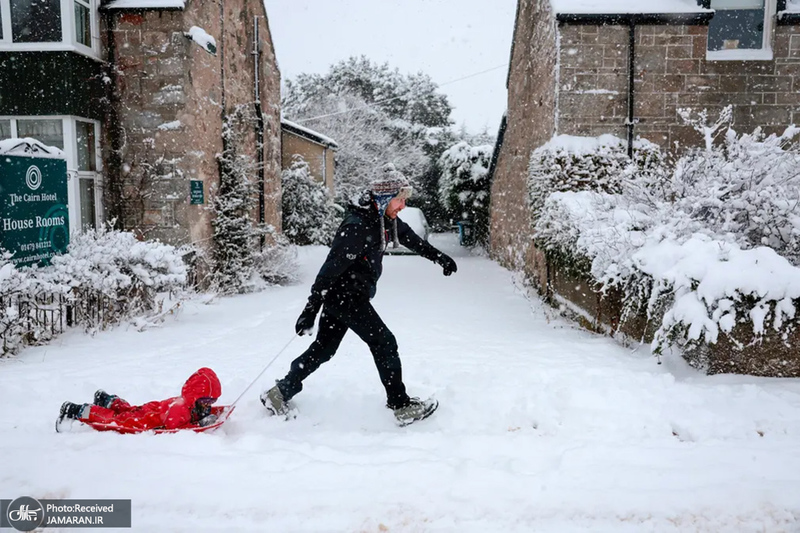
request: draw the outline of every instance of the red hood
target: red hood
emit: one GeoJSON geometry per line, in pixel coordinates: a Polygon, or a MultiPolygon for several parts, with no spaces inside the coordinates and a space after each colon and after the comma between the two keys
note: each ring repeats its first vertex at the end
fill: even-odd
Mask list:
{"type": "Polygon", "coordinates": [[[221,384],[215,372],[209,368],[204,367],[199,369],[191,376],[187,380],[182,388],[181,395],[189,404],[193,404],[197,399],[205,397],[219,398],[221,394],[221,384]]]}

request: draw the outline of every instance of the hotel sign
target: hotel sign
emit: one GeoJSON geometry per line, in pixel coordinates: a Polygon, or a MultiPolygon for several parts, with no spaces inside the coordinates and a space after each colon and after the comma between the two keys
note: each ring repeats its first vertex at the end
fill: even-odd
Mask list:
{"type": "Polygon", "coordinates": [[[69,222],[67,202],[67,177],[66,162],[60,159],[2,155],[0,159],[0,247],[14,254],[11,260],[16,266],[47,265],[54,254],[65,252],[69,241],[69,222]]]}

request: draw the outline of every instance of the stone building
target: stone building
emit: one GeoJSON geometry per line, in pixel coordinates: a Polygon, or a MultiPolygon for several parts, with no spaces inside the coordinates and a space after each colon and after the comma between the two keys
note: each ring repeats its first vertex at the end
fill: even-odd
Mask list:
{"type": "Polygon", "coordinates": [[[800,0],[660,0],[654,3],[637,0],[519,0],[508,77],[508,111],[501,143],[496,147],[492,191],[491,246],[494,256],[541,279],[546,265],[531,244],[526,182],[530,152],[558,134],[590,136],[611,133],[629,142],[640,136],[671,150],[702,142],[698,134],[681,122],[677,108],[708,109],[712,117],[728,104],[734,107],[734,128],[744,132],[761,126],[766,132],[783,131],[788,125],[800,123],[800,0]]]}
{"type": "Polygon", "coordinates": [[[90,227],[112,216],[143,239],[157,238],[172,244],[210,244],[212,214],[208,207],[220,178],[216,157],[223,149],[223,125],[230,117],[238,156],[244,156],[258,185],[259,205],[252,216],[280,229],[280,79],[263,1],[231,0],[221,3],[191,0],[0,0],[0,137],[29,136],[66,150],[70,171],[69,203],[71,228],[90,227]]]}
{"type": "Polygon", "coordinates": [[[290,168],[295,155],[299,155],[308,163],[311,173],[315,180],[325,184],[332,197],[334,193],[335,152],[338,148],[338,144],[332,139],[320,133],[282,118],[281,125],[282,169],[290,168]]]}

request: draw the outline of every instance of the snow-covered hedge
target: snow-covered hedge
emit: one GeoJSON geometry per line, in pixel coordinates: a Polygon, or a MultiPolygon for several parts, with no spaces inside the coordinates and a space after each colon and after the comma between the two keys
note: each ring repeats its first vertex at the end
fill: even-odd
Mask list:
{"type": "Polygon", "coordinates": [[[4,311],[0,314],[0,335],[3,341],[2,354],[14,353],[24,345],[45,342],[57,334],[69,322],[91,329],[102,328],[128,318],[157,315],[164,312],[165,294],[180,298],[186,289],[187,271],[179,250],[171,246],[152,241],[137,241],[132,233],[100,229],[73,235],[66,254],[54,256],[49,267],[15,268],[8,253],[0,255],[0,303],[4,311]]]}
{"type": "MultiPolygon", "coordinates": [[[[705,127],[705,116],[695,123],[708,140],[705,147],[691,150],[678,160],[668,180],[653,179],[653,173],[637,173],[630,166],[621,169],[617,178],[607,178],[617,190],[587,190],[548,194],[533,225],[537,244],[553,254],[581,259],[602,289],[621,288],[628,313],[644,310],[653,318],[655,308],[664,312],[651,348],[657,352],[674,343],[687,347],[716,342],[721,334],[729,335],[737,324],[746,325],[753,331],[749,342],[757,342],[769,327],[786,337],[796,323],[795,308],[800,298],[800,270],[798,266],[798,237],[800,233],[800,153],[792,141],[798,131],[791,127],[782,135],[764,136],[759,130],[749,135],[737,135],[725,120],[705,127]]],[[[570,175],[561,165],[553,174],[570,175]]],[[[743,342],[729,339],[741,347],[743,342]]]]}
{"type": "Polygon", "coordinates": [[[530,159],[528,181],[529,203],[534,220],[538,218],[548,196],[555,192],[590,190],[615,194],[621,193],[623,183],[635,180],[640,183],[656,184],[662,181],[665,170],[664,155],[658,146],[640,138],[634,142],[632,161],[628,156],[626,143],[613,135],[606,134],[596,138],[562,135],[556,136],[549,142],[533,151],[530,159]]]}

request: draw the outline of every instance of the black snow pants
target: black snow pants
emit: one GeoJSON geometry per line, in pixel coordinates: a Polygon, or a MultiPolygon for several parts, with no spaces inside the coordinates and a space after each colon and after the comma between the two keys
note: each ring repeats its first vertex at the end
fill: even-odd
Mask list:
{"type": "Polygon", "coordinates": [[[396,339],[377,313],[367,297],[354,297],[350,295],[340,297],[330,294],[326,299],[321,311],[318,333],[315,340],[307,350],[292,362],[290,372],[277,384],[286,402],[302,390],[302,381],[334,356],[348,328],[357,334],[368,346],[372,354],[382,383],[387,393],[387,407],[393,409],[407,405],[409,401],[402,379],[402,371],[396,339]]]}

